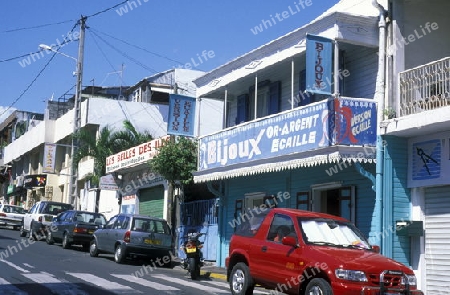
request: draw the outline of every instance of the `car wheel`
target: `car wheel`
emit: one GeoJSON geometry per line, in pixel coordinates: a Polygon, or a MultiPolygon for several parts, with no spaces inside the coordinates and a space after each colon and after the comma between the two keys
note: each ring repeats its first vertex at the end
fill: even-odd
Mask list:
{"type": "Polygon", "coordinates": [[[163,262],[164,260],[165,262],[163,266],[163,267],[168,268],[173,268],[172,259],[170,255],[170,254],[171,253],[167,254],[167,257],[169,257],[169,260],[164,259],[165,257],[163,257],[163,262]]]}
{"type": "Polygon", "coordinates": [[[23,223],[20,228],[20,237],[26,237],[27,232],[25,231],[23,223]]]}
{"type": "Polygon", "coordinates": [[[230,283],[230,289],[233,295],[249,295],[253,294],[254,286],[253,279],[251,278],[248,266],[245,263],[241,262],[235,265],[232,270],[230,276],[229,285],[230,283]]]}
{"type": "Polygon", "coordinates": [[[96,240],[93,240],[90,245],[89,250],[90,256],[93,257],[97,257],[99,255],[99,251],[98,249],[96,240]]]}
{"type": "Polygon", "coordinates": [[[333,293],[330,284],[325,280],[321,278],[315,278],[310,281],[306,287],[305,294],[306,295],[312,295],[319,294],[328,295],[332,295],[333,293]]]}
{"type": "Polygon", "coordinates": [[[52,245],[54,242],[52,235],[52,233],[50,230],[47,234],[46,239],[46,241],[48,245],[52,245]]]}
{"type": "Polygon", "coordinates": [[[70,243],[68,239],[68,235],[66,232],[63,237],[62,243],[62,247],[65,249],[71,248],[70,247],[70,243]]]}
{"type": "Polygon", "coordinates": [[[115,251],[114,258],[115,262],[120,264],[123,263],[124,259],[124,252],[121,246],[122,245],[117,245],[115,251]]]}

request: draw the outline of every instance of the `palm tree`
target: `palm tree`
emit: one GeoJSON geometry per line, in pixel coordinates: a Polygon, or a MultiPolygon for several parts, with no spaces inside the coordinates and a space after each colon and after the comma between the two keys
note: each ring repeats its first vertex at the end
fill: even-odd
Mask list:
{"type": "MultiPolygon", "coordinates": [[[[94,170],[88,179],[90,180],[92,186],[98,186],[100,181],[100,177],[106,175],[106,158],[111,155],[149,141],[154,138],[146,131],[142,133],[138,132],[129,120],[123,122],[125,130],[118,131],[114,131],[108,126],[103,127],[96,138],[94,130],[82,129],[73,135],[78,144],[73,163],[77,166],[82,159],[89,156],[94,159],[94,170]]],[[[100,189],[98,189],[96,199],[96,208],[98,208],[98,202],[100,194],[100,189]]]]}

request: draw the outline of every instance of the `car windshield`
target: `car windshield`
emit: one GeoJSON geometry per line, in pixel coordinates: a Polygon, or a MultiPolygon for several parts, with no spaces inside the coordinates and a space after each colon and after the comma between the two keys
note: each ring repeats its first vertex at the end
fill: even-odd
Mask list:
{"type": "Polygon", "coordinates": [[[145,218],[134,218],[132,227],[133,231],[143,232],[154,233],[170,234],[170,230],[166,222],[162,220],[157,220],[145,218]]]}
{"type": "Polygon", "coordinates": [[[75,220],[78,222],[88,223],[93,224],[100,225],[104,225],[106,224],[106,220],[104,216],[103,215],[98,213],[84,212],[77,212],[75,220]]]}
{"type": "Polygon", "coordinates": [[[369,249],[371,248],[368,242],[356,227],[352,224],[347,222],[343,222],[331,219],[317,218],[311,218],[305,219],[299,218],[298,220],[301,228],[304,239],[307,244],[314,244],[339,247],[369,249]]]}
{"type": "Polygon", "coordinates": [[[5,207],[4,205],[3,212],[7,213],[11,213],[24,214],[25,212],[25,211],[22,207],[14,206],[10,206],[6,205],[5,207]]]}

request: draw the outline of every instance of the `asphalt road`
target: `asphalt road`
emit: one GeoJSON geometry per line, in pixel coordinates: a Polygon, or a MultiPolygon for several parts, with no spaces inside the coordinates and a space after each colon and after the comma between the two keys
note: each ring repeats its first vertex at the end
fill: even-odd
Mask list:
{"type": "MultiPolygon", "coordinates": [[[[146,265],[138,261],[130,261],[124,264],[118,264],[114,262],[113,255],[101,255],[96,258],[90,257],[89,253],[75,246],[71,249],[64,250],[60,244],[48,245],[44,240],[35,242],[27,238],[19,238],[19,232],[11,229],[0,228],[0,295],[45,295],[49,294],[68,295],[81,295],[92,294],[99,295],[122,294],[231,294],[227,282],[204,275],[200,279],[195,281],[191,280],[186,271],[175,265],[173,269],[146,265]]],[[[264,291],[256,291],[255,294],[269,294],[264,291]]]]}

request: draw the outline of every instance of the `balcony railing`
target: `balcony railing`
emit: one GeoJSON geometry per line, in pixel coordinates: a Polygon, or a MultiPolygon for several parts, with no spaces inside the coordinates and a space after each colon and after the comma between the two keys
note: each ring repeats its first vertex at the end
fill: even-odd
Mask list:
{"type": "Polygon", "coordinates": [[[450,57],[446,57],[446,58],[426,64],[400,73],[400,116],[404,116],[419,113],[426,110],[434,109],[450,105],[450,57]]]}

